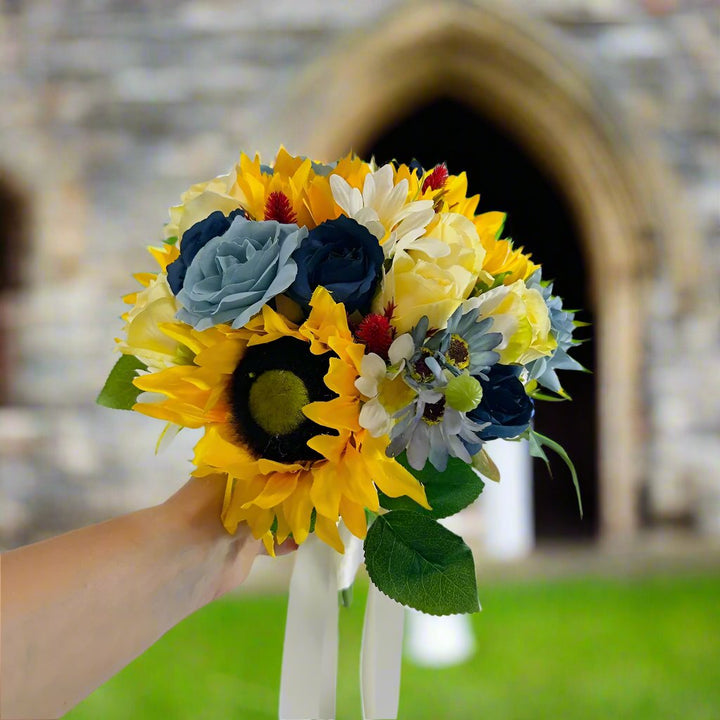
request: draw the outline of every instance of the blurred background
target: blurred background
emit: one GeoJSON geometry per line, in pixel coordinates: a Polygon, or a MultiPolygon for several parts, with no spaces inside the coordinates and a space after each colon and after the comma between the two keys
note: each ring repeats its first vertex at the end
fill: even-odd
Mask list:
{"type": "MultiPolygon", "coordinates": [[[[113,339],[120,331],[121,296],[135,288],[131,275],[152,264],[143,247],[159,242],[168,209],[189,185],[226,171],[241,150],[271,159],[278,146],[328,162],[351,149],[380,161],[417,159],[426,167],[445,160],[453,173],[468,171],[470,191],[481,195],[479,209],[508,211],[506,231],[544,265],[544,276],[590,326],[576,355],[593,374],[565,373],[573,403],[543,404],[536,414],[537,429],[563,443],[578,467],[586,513],[581,521],[567,470],[553,461],[551,474],[524,456],[495,449],[505,478],[453,523],[475,549],[485,612],[473,620],[476,651],[466,662],[444,669],[423,669],[409,650],[401,704],[401,718],[607,718],[715,718],[720,711],[720,371],[720,10],[714,0],[416,0],[273,0],[0,0],[0,549],[5,550],[163,500],[187,478],[195,435],[183,432],[167,452],[154,456],[158,422],[93,405],[113,361],[113,339]],[[432,700],[422,696],[431,676],[442,690],[432,700]]],[[[292,559],[263,563],[243,593],[190,619],[68,717],[214,718],[233,710],[241,718],[272,718],[277,698],[285,592],[292,559]]],[[[345,617],[341,674],[340,717],[357,718],[356,660],[361,604],[345,617]]]]}

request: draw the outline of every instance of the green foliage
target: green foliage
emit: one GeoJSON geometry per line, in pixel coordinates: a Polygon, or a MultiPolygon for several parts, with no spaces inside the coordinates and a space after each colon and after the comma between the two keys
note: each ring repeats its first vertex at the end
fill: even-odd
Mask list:
{"type": "Polygon", "coordinates": [[[138,372],[147,369],[146,365],[132,355],[123,354],[113,367],[103,387],[96,400],[97,404],[110,408],[116,409],[131,410],[141,391],[131,383],[136,376],[138,372]]]}
{"type": "Polygon", "coordinates": [[[479,610],[473,555],[462,539],[429,517],[405,510],[397,510],[378,517],[368,533],[364,546],[367,572],[374,583],[381,591],[396,601],[429,614],[440,615],[475,612],[479,610]]]}
{"type": "Polygon", "coordinates": [[[449,458],[445,473],[439,473],[428,461],[422,470],[418,471],[410,467],[404,453],[396,459],[424,485],[428,501],[432,509],[427,510],[405,495],[394,499],[379,491],[380,505],[387,510],[408,510],[435,518],[444,518],[455,514],[475,501],[484,488],[484,483],[471,466],[457,458],[449,458]]]}
{"type": "Polygon", "coordinates": [[[178,240],[178,236],[175,236],[164,239],[163,242],[168,245],[175,245],[178,240]]]}
{"type": "Polygon", "coordinates": [[[534,457],[541,459],[546,463],[549,472],[551,472],[548,458],[543,447],[547,447],[555,452],[564,461],[570,472],[576,492],[580,517],[583,517],[583,512],[581,494],[577,474],[574,466],[568,454],[560,444],[530,428],[524,433],[529,442],[530,454],[534,457]]]}

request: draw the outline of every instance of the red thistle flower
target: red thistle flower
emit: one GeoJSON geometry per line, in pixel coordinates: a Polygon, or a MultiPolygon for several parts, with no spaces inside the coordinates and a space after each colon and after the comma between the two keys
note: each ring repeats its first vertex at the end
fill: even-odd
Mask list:
{"type": "Polygon", "coordinates": [[[365,345],[368,352],[376,353],[385,360],[388,360],[388,352],[395,336],[395,330],[390,324],[390,319],[386,315],[374,314],[369,314],[360,322],[355,331],[356,338],[365,345]]]}
{"type": "Polygon", "coordinates": [[[444,187],[449,175],[447,167],[445,163],[441,163],[436,166],[426,178],[423,183],[422,192],[424,192],[429,188],[433,190],[437,190],[444,187]]]}
{"type": "Polygon", "coordinates": [[[297,217],[293,209],[287,196],[282,191],[274,191],[269,194],[266,201],[264,220],[274,220],[280,223],[289,224],[297,222],[297,217]]]}

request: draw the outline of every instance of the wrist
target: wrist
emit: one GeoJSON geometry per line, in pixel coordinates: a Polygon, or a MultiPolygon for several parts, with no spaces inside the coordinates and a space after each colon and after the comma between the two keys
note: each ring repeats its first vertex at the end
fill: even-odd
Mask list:
{"type": "Polygon", "coordinates": [[[158,509],[167,516],[166,522],[176,536],[179,546],[184,549],[178,555],[180,562],[199,565],[199,573],[181,573],[191,582],[192,612],[240,584],[245,580],[260,549],[260,542],[254,539],[248,527],[241,523],[234,535],[228,534],[220,520],[225,487],[225,477],[220,475],[203,478],[193,478],[158,509]]]}

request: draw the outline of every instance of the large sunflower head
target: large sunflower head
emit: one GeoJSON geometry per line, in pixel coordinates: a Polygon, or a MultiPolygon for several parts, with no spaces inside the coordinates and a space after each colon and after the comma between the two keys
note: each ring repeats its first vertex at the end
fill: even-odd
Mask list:
{"type": "Polygon", "coordinates": [[[162,331],[182,340],[194,355],[194,362],[136,378],[137,388],[164,396],[159,402],[140,402],[133,407],[136,411],[185,426],[206,428],[195,449],[195,476],[227,475],[227,486],[222,518],[226,528],[233,533],[240,522],[246,522],[271,550],[274,538],[280,543],[291,534],[298,543],[305,541],[313,523],[319,537],[342,553],[343,547],[336,525],[340,517],[354,534],[362,539],[367,531],[365,509],[379,511],[377,487],[390,496],[408,495],[427,507],[423,486],[403,467],[385,455],[386,438],[372,438],[358,423],[362,397],[355,386],[365,347],[355,342],[348,326],[345,310],[322,286],[313,295],[309,317],[300,326],[292,323],[268,306],[245,327],[237,331],[221,325],[200,332],[180,323],[165,324],[162,331]]]}

